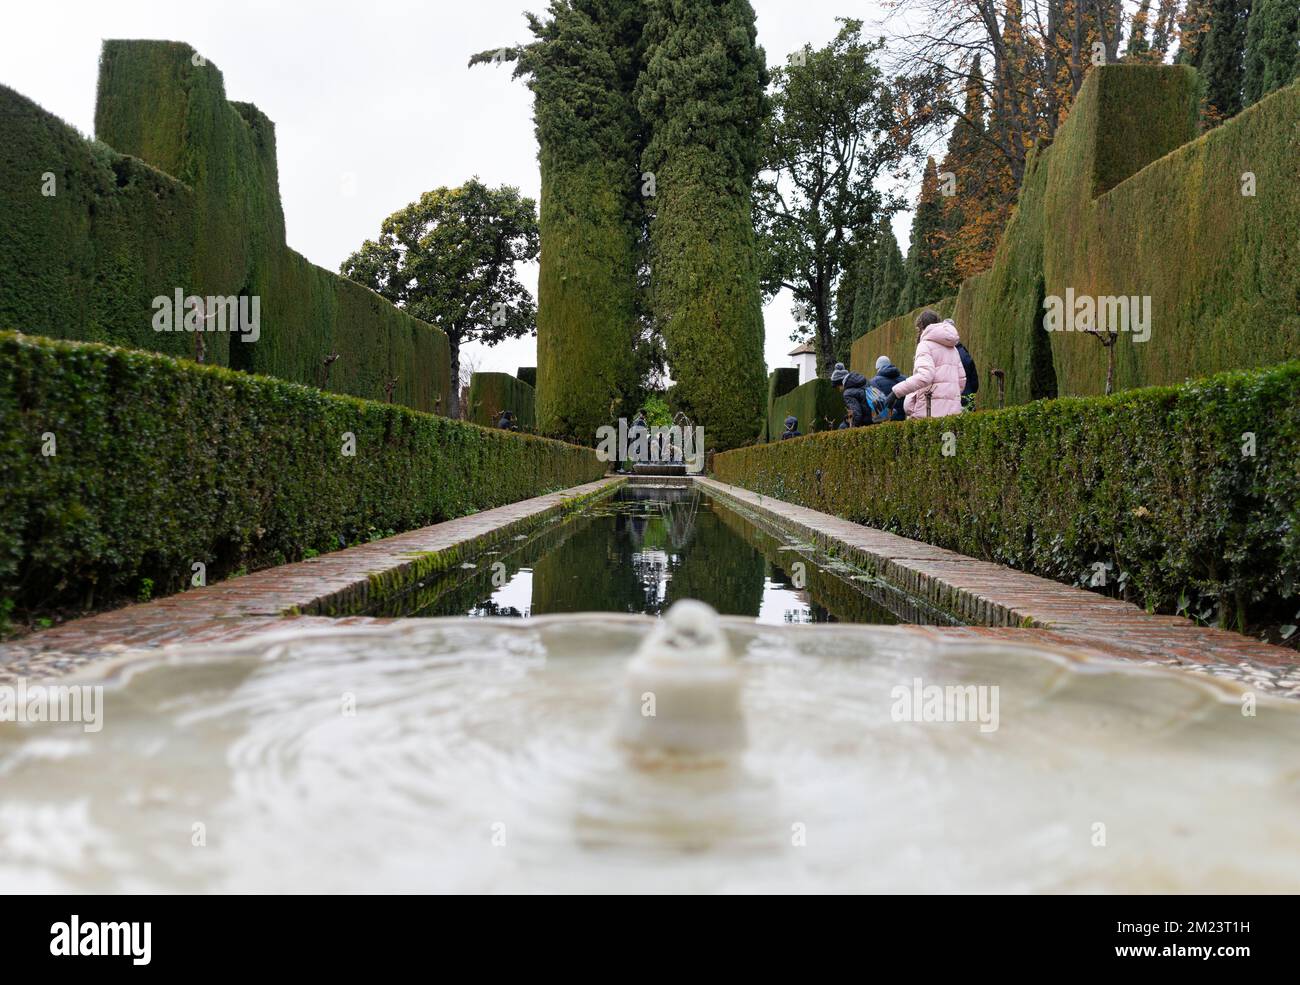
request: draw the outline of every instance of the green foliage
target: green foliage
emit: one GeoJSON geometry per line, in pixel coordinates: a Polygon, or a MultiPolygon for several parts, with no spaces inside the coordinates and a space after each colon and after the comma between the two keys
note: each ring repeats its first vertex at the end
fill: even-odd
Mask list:
{"type": "Polygon", "coordinates": [[[378,240],[368,240],[342,263],[340,272],[416,317],[440,328],[448,338],[451,378],[459,379],[459,347],[470,340],[490,345],[534,332],[535,310],[532,297],[519,280],[516,265],[537,259],[539,245],[536,204],[510,185],[491,189],[475,178],[456,188],[439,187],[383,220],[378,240]]]}
{"type": "Polygon", "coordinates": [[[667,427],[672,425],[673,414],[666,400],[658,394],[651,394],[645,400],[642,407],[647,425],[652,426],[667,427]]]}
{"type": "Polygon", "coordinates": [[[1208,26],[1195,67],[1199,69],[1205,79],[1207,103],[1217,119],[1229,117],[1241,111],[1247,26],[1252,0],[1208,0],[1208,26]]]}
{"type": "Polygon", "coordinates": [[[1295,0],[1254,0],[1247,27],[1246,46],[1244,65],[1244,103],[1250,105],[1269,93],[1288,84],[1300,75],[1300,7],[1295,0]]]}
{"type": "Polygon", "coordinates": [[[899,305],[906,310],[917,308],[942,295],[947,287],[949,278],[945,274],[943,208],[935,162],[931,156],[927,161],[917,205],[913,217],[910,246],[905,265],[904,287],[899,305]]]}
{"type": "Polygon", "coordinates": [[[0,202],[7,226],[0,242],[0,263],[10,275],[0,279],[0,326],[53,337],[100,341],[187,357],[376,399],[389,399],[424,410],[436,409],[450,392],[446,340],[440,332],[398,311],[376,295],[312,265],[285,246],[272,123],[251,104],[226,102],[221,73],[181,43],[113,40],[103,46],[96,113],[97,141],[87,142],[71,128],[13,91],[0,87],[0,202]],[[251,343],[234,340],[225,332],[154,332],[152,298],[171,297],[178,287],[188,294],[260,297],[261,338],[251,343]],[[55,174],[56,195],[41,195],[43,173],[55,174]],[[340,354],[326,374],[325,360],[332,352],[340,354]]]}
{"type": "Polygon", "coordinates": [[[3,217],[0,253],[0,325],[62,338],[81,338],[162,351],[181,356],[193,354],[193,338],[187,334],[153,332],[151,298],[193,281],[194,245],[190,237],[197,209],[193,191],[178,181],[80,134],[13,90],[0,85],[0,213],[3,217]]]}
{"type": "Polygon", "coordinates": [[[771,372],[768,377],[768,384],[766,406],[767,412],[763,441],[769,441],[779,437],[780,431],[773,434],[770,429],[774,403],[776,399],[785,395],[799,386],[799,369],[792,367],[779,367],[771,372]]]}
{"type": "MultiPolygon", "coordinates": [[[[772,70],[771,114],[763,131],[764,156],[755,190],[755,210],[764,265],[763,288],[770,295],[785,287],[806,312],[816,341],[820,371],[829,372],[835,361],[836,344],[850,324],[837,314],[848,304],[831,305],[845,278],[852,280],[859,251],[853,232],[870,229],[886,203],[876,188],[879,179],[901,160],[906,150],[894,138],[898,122],[891,90],[876,62],[884,42],[862,42],[862,21],[842,17],[840,31],[823,49],[807,47],[792,55],[791,64],[772,70]]],[[[846,289],[839,300],[846,303],[850,296],[846,289]]]]}
{"type": "Polygon", "coordinates": [[[727,448],[753,441],[762,431],[765,366],[762,311],[750,190],[760,153],[759,132],[765,111],[766,74],[762,49],[755,44],[754,13],[747,0],[657,0],[647,5],[645,68],[637,81],[637,105],[648,135],[641,170],[655,174],[656,189],[650,226],[652,309],[665,341],[677,402],[694,424],[704,426],[708,447],[727,448]]]}
{"type": "Polygon", "coordinates": [[[638,386],[641,367],[635,355],[641,302],[637,290],[643,210],[640,201],[640,123],[632,93],[640,64],[641,4],[636,0],[553,0],[547,18],[526,15],[535,41],[522,47],[487,51],[474,56],[470,64],[490,63],[505,57],[517,60],[515,75],[526,77],[535,97],[535,119],[542,187],[540,218],[541,250],[537,299],[538,425],[543,432],[592,440],[598,427],[630,412],[630,401],[638,386]]]}
{"type": "Polygon", "coordinates": [[[521,380],[504,373],[480,372],[473,374],[469,388],[468,407],[463,410],[465,419],[484,426],[496,427],[502,411],[509,410],[513,413],[517,427],[528,430],[536,428],[535,396],[533,388],[521,380]]]}
{"type": "Polygon", "coordinates": [[[799,420],[799,429],[803,434],[836,429],[845,418],[845,408],[841,391],[837,390],[827,378],[817,378],[798,386],[772,401],[767,428],[770,441],[779,439],[784,430],[784,419],[793,414],[799,420]]]}
{"type": "MultiPolygon", "coordinates": [[[[995,367],[1007,372],[1007,403],[1020,403],[1058,391],[1064,395],[1098,394],[1104,387],[1107,355],[1096,339],[1085,334],[1041,330],[1045,295],[1151,296],[1152,334],[1144,343],[1122,333],[1117,346],[1117,389],[1178,382],[1228,369],[1260,367],[1300,356],[1300,287],[1293,229],[1300,228],[1300,199],[1293,179],[1294,121],[1300,114],[1300,85],[1291,84],[1195,140],[1199,88],[1196,73],[1183,67],[1114,64],[1092,71],[1051,146],[1040,146],[1028,160],[1018,207],[1003,236],[991,269],[963,281],[953,317],[984,378],[995,367]],[[1255,175],[1255,195],[1242,195],[1245,172],[1255,175]]],[[[882,324],[854,344],[852,365],[863,373],[883,351],[907,372],[915,339],[910,317],[882,324]]]]}
{"type": "Polygon", "coordinates": [[[519,367],[516,374],[516,378],[522,382],[535,389],[537,385],[537,371],[536,367],[519,367]]]}
{"type": "Polygon", "coordinates": [[[881,223],[874,255],[874,267],[871,273],[870,301],[863,309],[863,317],[868,325],[877,325],[902,313],[904,309],[905,267],[904,260],[891,226],[886,218],[881,223]]]}
{"type": "Polygon", "coordinates": [[[1182,594],[1201,607],[1218,602],[1225,622],[1292,614],[1300,580],[1300,361],[1260,371],[1227,373],[1176,387],[1136,390],[1112,396],[1039,401],[1025,406],[927,421],[889,423],[731,451],[713,459],[719,480],[968,554],[1066,582],[1082,584],[1096,562],[1112,563],[1111,584],[1121,577],[1134,601],[1164,611],[1174,611],[1182,594]],[[956,434],[955,456],[939,454],[944,432],[956,434]]]}
{"type": "Polygon", "coordinates": [[[14,598],[19,606],[104,603],[134,594],[148,577],[157,596],[185,586],[195,560],[206,563],[210,579],[363,541],[374,531],[406,530],[596,479],[606,471],[592,451],[525,435],[490,430],[393,405],[337,396],[286,382],[126,349],[0,333],[0,587],[0,597],[14,598]],[[57,454],[41,454],[46,431],[56,435],[57,454]],[[342,454],[347,432],[355,436],[355,456],[342,454]]]}

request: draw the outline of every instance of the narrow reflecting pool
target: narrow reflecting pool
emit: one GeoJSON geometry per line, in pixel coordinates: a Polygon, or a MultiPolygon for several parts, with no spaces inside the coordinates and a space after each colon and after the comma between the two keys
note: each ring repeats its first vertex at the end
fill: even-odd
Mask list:
{"type": "Polygon", "coordinates": [[[791,539],[690,486],[629,485],[607,498],[485,552],[398,599],[371,610],[372,615],[450,616],[528,616],[589,611],[659,615],[680,598],[702,600],[724,615],[749,616],[765,624],[842,622],[888,624],[903,622],[952,622],[863,572],[826,555],[813,545],[791,539]]]}

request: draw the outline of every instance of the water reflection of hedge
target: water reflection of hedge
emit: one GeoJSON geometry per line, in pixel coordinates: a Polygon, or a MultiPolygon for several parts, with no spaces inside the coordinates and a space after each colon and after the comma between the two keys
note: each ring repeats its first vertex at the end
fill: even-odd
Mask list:
{"type": "Polygon", "coordinates": [[[847,580],[850,572],[836,573],[811,559],[810,553],[788,550],[788,542],[757,525],[754,520],[714,500],[714,511],[724,525],[763,556],[767,563],[771,580],[776,584],[793,588],[789,566],[801,560],[805,564],[804,589],[813,607],[813,622],[827,621],[822,613],[829,614],[835,621],[856,623],[893,624],[901,621],[923,624],[951,621],[923,608],[897,591],[867,583],[856,585],[847,580]]]}
{"type": "Polygon", "coordinates": [[[466,563],[475,563],[473,570],[456,566],[407,593],[387,599],[364,614],[373,616],[420,616],[424,617],[464,615],[472,611],[481,615],[522,615],[526,613],[488,611],[483,604],[498,588],[494,583],[495,566],[498,562],[504,566],[504,575],[507,581],[591,523],[593,518],[585,511],[571,516],[558,516],[542,521],[542,526],[526,535],[526,540],[515,540],[514,535],[496,544],[489,550],[467,558],[466,563]]]}
{"type": "MultiPolygon", "coordinates": [[[[734,535],[707,507],[699,507],[688,545],[675,549],[669,519],[650,503],[641,509],[623,510],[582,530],[539,559],[533,567],[533,613],[600,611],[659,613],[678,598],[703,599],[724,614],[756,616],[761,603],[765,564],[761,555],[734,535]],[[668,580],[664,601],[659,600],[659,585],[665,576],[668,580]]],[[[672,510],[688,509],[688,505],[678,502],[672,510]]]]}
{"type": "Polygon", "coordinates": [[[635,525],[651,523],[653,519],[618,511],[584,527],[542,556],[533,564],[532,613],[536,615],[586,611],[636,612],[653,611],[654,589],[642,582],[632,563],[634,551],[632,533],[635,525]],[[617,531],[613,537],[609,532],[611,523],[617,531]]]}

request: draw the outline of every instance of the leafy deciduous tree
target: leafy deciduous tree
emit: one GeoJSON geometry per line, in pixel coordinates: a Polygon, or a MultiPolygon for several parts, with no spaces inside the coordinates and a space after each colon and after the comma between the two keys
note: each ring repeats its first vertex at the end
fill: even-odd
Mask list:
{"type": "MultiPolygon", "coordinates": [[[[539,244],[535,203],[510,185],[491,189],[475,178],[456,188],[441,187],[423,194],[420,199],[384,219],[378,240],[368,240],[340,266],[341,274],[371,289],[414,316],[437,326],[447,334],[450,352],[450,379],[459,380],[459,348],[465,341],[478,340],[490,345],[534,332],[535,308],[531,295],[518,279],[516,264],[537,258],[539,244]]],[[[451,417],[459,416],[459,394],[452,394],[451,417]]]]}
{"type": "Polygon", "coordinates": [[[765,156],[756,187],[756,220],[764,253],[764,289],[769,295],[786,287],[806,313],[823,374],[837,360],[833,303],[840,277],[852,274],[854,230],[870,229],[880,213],[899,203],[885,202],[874,184],[880,175],[896,173],[908,148],[898,142],[893,94],[876,61],[883,44],[862,41],[860,20],[842,18],[838,35],[823,49],[798,51],[787,66],[773,70],[772,100],[773,112],[765,132],[765,156]]]}

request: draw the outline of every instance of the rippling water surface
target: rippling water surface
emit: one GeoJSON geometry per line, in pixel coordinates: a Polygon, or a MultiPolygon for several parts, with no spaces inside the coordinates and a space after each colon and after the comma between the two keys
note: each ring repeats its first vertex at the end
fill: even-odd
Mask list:
{"type": "Polygon", "coordinates": [[[0,887],[5,890],[356,891],[1299,891],[1300,717],[1291,705],[1261,701],[1254,717],[1243,716],[1236,693],[1167,671],[1094,668],[1012,647],[931,648],[887,628],[765,627],[729,620],[726,634],[743,665],[750,749],[730,769],[644,772],[631,767],[610,738],[612,708],[625,663],[652,623],[649,618],[595,616],[527,621],[424,620],[126,662],[106,680],[104,730],[86,735],[80,726],[0,724],[0,887]],[[896,722],[892,688],[923,683],[999,686],[999,728],[983,734],[976,722],[896,722]]]}

